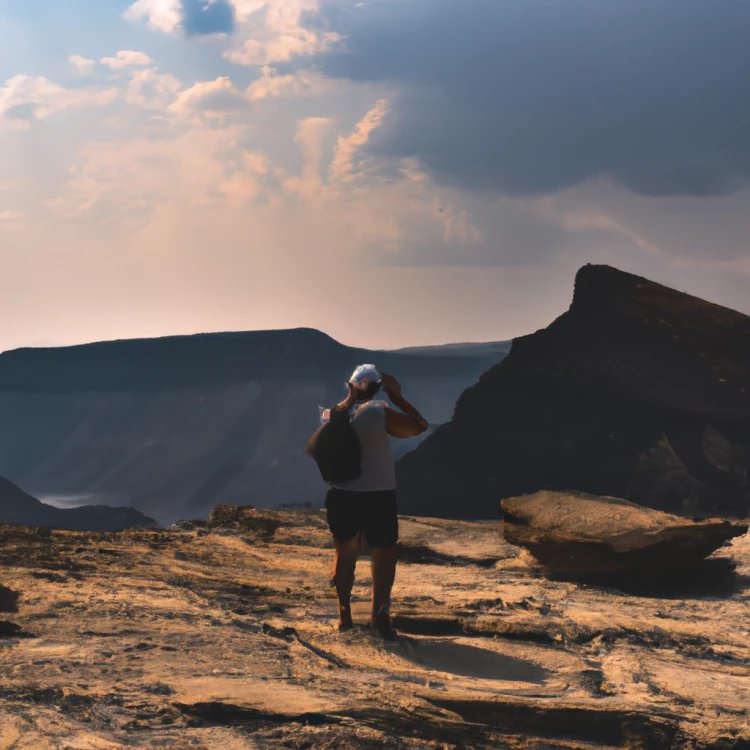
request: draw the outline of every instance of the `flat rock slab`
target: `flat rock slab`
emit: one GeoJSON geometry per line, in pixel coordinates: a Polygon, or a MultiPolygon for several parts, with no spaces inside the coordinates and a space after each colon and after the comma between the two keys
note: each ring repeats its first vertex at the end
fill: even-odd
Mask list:
{"type": "Polygon", "coordinates": [[[647,572],[652,575],[693,569],[726,542],[747,532],[748,521],[717,519],[693,520],[640,506],[624,499],[569,492],[540,491],[534,494],[501,500],[505,540],[511,544],[524,547],[543,565],[553,572],[572,574],[640,573],[647,572]]]}

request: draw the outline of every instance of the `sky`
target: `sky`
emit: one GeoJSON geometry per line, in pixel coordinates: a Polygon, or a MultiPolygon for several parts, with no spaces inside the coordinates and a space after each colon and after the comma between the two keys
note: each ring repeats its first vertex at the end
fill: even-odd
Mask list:
{"type": "Polygon", "coordinates": [[[570,305],[575,271],[585,263],[606,263],[750,314],[750,56],[746,53],[750,14],[747,0],[270,0],[0,0],[0,351],[25,346],[53,346],[108,339],[303,326],[318,328],[347,344],[376,348],[463,341],[505,340],[544,327],[570,305]]]}

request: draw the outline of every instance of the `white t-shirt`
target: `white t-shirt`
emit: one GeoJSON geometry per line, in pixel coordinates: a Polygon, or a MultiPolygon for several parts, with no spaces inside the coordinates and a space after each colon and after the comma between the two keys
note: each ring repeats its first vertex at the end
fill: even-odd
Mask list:
{"type": "MultiPolygon", "coordinates": [[[[340,489],[363,492],[392,490],[396,489],[395,463],[393,458],[388,434],[385,427],[385,412],[387,405],[383,400],[371,400],[357,403],[350,407],[349,412],[352,426],[359,439],[361,450],[361,459],[362,473],[357,479],[333,486],[340,489]]],[[[328,415],[324,412],[323,416],[324,420],[328,415]]]]}

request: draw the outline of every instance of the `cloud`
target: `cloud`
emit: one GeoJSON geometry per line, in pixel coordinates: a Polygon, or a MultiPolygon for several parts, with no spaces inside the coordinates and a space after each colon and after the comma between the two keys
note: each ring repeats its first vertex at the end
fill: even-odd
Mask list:
{"type": "Polygon", "coordinates": [[[42,120],[60,111],[72,108],[92,106],[105,106],[113,102],[119,95],[119,89],[82,88],[69,89],[56,84],[44,77],[35,77],[27,75],[17,75],[7,80],[0,89],[0,116],[16,121],[23,127],[27,127],[30,120],[42,120]]]}
{"type": "Polygon", "coordinates": [[[230,33],[234,30],[235,22],[235,13],[234,6],[227,0],[182,0],[182,28],[190,36],[230,33]]]}
{"type": "Polygon", "coordinates": [[[271,163],[267,155],[260,151],[245,151],[243,154],[243,165],[246,170],[252,173],[266,175],[271,171],[271,163]]]}
{"type": "Polygon", "coordinates": [[[26,216],[24,212],[19,210],[6,210],[4,211],[0,211],[0,231],[20,231],[26,228],[25,220],[26,216]]]}
{"type": "Polygon", "coordinates": [[[125,99],[128,103],[152,110],[166,110],[173,102],[176,95],[182,88],[182,83],[176,78],[170,74],[161,74],[154,67],[142,70],[134,71],[130,78],[125,95],[125,99]]]}
{"type": "Polygon", "coordinates": [[[245,93],[248,98],[253,101],[293,94],[312,93],[320,93],[330,86],[324,77],[312,71],[299,70],[289,74],[278,74],[275,68],[265,65],[262,69],[262,75],[248,86],[245,93]]]}
{"type": "Polygon", "coordinates": [[[208,128],[197,126],[169,137],[152,140],[141,136],[126,142],[100,142],[87,144],[79,150],[77,162],[63,193],[47,202],[47,208],[59,219],[85,219],[90,222],[103,221],[110,225],[114,222],[125,222],[125,226],[136,219],[142,223],[150,216],[176,205],[184,212],[221,203],[219,187],[226,179],[228,162],[237,157],[238,142],[244,132],[244,127],[208,128]]]}
{"type": "Polygon", "coordinates": [[[114,70],[119,70],[129,67],[142,67],[150,65],[152,61],[150,57],[144,53],[139,51],[125,50],[121,50],[117,52],[115,57],[106,57],[101,59],[100,63],[114,70]]]}
{"type": "Polygon", "coordinates": [[[227,76],[222,76],[213,81],[199,82],[182,92],[169,109],[173,113],[184,115],[192,113],[202,113],[210,117],[219,117],[233,111],[239,110],[247,104],[247,100],[227,76]]]}
{"type": "Polygon", "coordinates": [[[334,156],[329,169],[329,179],[336,181],[351,181],[358,171],[355,158],[359,150],[367,144],[373,131],[381,126],[388,110],[387,102],[381,98],[375,105],[356,126],[354,132],[346,136],[339,136],[335,150],[334,156]]]}
{"type": "Polygon", "coordinates": [[[294,139],[303,157],[304,162],[301,174],[288,177],[284,182],[284,188],[287,192],[304,198],[318,195],[323,188],[323,174],[324,140],[333,130],[335,122],[331,117],[308,117],[301,121],[294,139]]]}
{"type": "Polygon", "coordinates": [[[175,31],[180,25],[182,18],[182,5],[181,0],[138,0],[127,8],[123,15],[126,20],[133,21],[146,21],[151,28],[168,33],[175,31]]]}
{"type": "MultiPolygon", "coordinates": [[[[66,183],[40,208],[29,208],[28,232],[5,233],[6,244],[17,244],[19,263],[53,246],[66,263],[34,276],[41,310],[61,307],[60,276],[86,301],[84,322],[65,319],[67,336],[149,335],[187,329],[258,328],[299,324],[318,325],[335,332],[349,304],[365,293],[372,301],[394,298],[393,331],[399,319],[414,320],[402,335],[421,339],[499,337],[499,325],[508,326],[508,335],[546,324],[568,304],[574,268],[589,260],[609,262],[730,304],[748,298],[748,266],[735,256],[750,226],[747,197],[644,199],[608,181],[588,182],[548,197],[512,197],[440,184],[416,157],[376,159],[370,147],[391,120],[393,103],[386,91],[350,86],[295,106],[249,106],[249,95],[222,77],[187,87],[167,76],[158,95],[150,92],[161,76],[154,68],[127,72],[134,91],[149,108],[161,97],[162,125],[136,115],[79,147],[75,161],[65,164],[66,183]],[[721,248],[728,260],[717,265],[683,255],[693,249],[691,231],[708,243],[713,214],[714,247],[730,235],[737,244],[721,248]],[[247,107],[248,117],[224,123],[203,113],[231,111],[225,97],[247,107]],[[138,284],[141,318],[128,317],[134,284],[138,284]],[[340,295],[319,297],[334,279],[340,295]],[[97,307],[85,292],[90,285],[103,300],[97,307]],[[732,278],[725,298],[716,290],[721,281],[732,278]],[[91,309],[107,310],[106,325],[91,309]],[[415,304],[424,315],[408,317],[415,304]]],[[[3,208],[28,206],[9,190],[3,208]]],[[[338,333],[354,343],[362,333],[353,326],[338,333]]],[[[48,312],[40,325],[59,326],[59,320],[48,312]]]]}
{"type": "Polygon", "coordinates": [[[244,18],[248,5],[238,0],[137,0],[124,12],[123,17],[131,22],[146,21],[151,28],[167,33],[183,32],[188,36],[197,36],[232,33],[235,27],[236,6],[242,8],[242,18],[244,18]]]}
{"type": "Polygon", "coordinates": [[[750,79],[750,62],[745,31],[750,23],[750,3],[727,0],[720,9],[702,0],[566,0],[506,0],[500,3],[483,0],[378,0],[342,14],[337,3],[326,7],[326,15],[346,44],[318,57],[317,63],[326,74],[359,82],[387,82],[400,87],[402,95],[368,147],[372,153],[389,158],[415,157],[443,184],[516,196],[551,193],[594,178],[608,177],[638,193],[651,196],[727,194],[750,182],[750,104],[744,83],[750,79]]]}
{"type": "Polygon", "coordinates": [[[242,31],[245,40],[240,48],[228,51],[224,56],[231,62],[243,65],[268,65],[323,53],[341,39],[339,34],[314,23],[320,11],[320,0],[268,0],[244,6],[241,16],[244,20],[242,31]]]}
{"type": "Polygon", "coordinates": [[[80,55],[71,55],[68,59],[70,63],[74,66],[79,73],[84,74],[89,74],[93,72],[96,64],[95,60],[85,58],[80,55]]]}

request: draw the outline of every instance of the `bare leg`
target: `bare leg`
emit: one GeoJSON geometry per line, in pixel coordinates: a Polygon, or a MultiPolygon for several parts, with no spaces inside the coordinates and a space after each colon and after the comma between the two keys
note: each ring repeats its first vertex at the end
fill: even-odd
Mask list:
{"type": "Polygon", "coordinates": [[[335,552],[332,576],[339,602],[339,630],[347,630],[353,627],[351,611],[351,593],[353,585],[357,558],[359,554],[359,534],[346,542],[340,542],[334,539],[335,552]]]}
{"type": "Polygon", "coordinates": [[[391,638],[395,635],[390,622],[390,605],[392,588],[395,578],[397,558],[397,549],[395,545],[387,548],[372,548],[371,553],[371,563],[373,588],[372,609],[372,625],[382,637],[391,638]]]}

